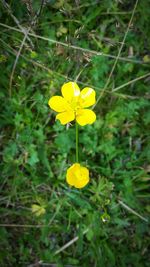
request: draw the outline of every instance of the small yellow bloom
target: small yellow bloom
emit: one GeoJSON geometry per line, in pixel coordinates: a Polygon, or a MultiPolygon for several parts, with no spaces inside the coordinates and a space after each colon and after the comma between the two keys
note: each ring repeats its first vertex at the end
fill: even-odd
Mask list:
{"type": "Polygon", "coordinates": [[[75,82],[68,82],[63,85],[61,89],[62,95],[63,96],[54,96],[50,98],[48,103],[51,109],[52,109],[57,112],[59,114],[55,117],[64,125],[74,120],[78,121],[76,122],[82,126],[89,124],[91,124],[96,120],[96,116],[94,112],[86,108],[89,107],[95,104],[96,100],[95,99],[95,91],[91,88],[88,87],[84,88],[81,92],[78,86],[75,82]]]}
{"type": "Polygon", "coordinates": [[[39,217],[40,216],[44,214],[45,214],[46,211],[45,208],[39,205],[33,204],[31,207],[33,215],[34,213],[35,215],[35,216],[39,217]]]}
{"type": "Polygon", "coordinates": [[[76,188],[82,188],[86,186],[89,182],[89,170],[85,167],[82,166],[78,163],[73,164],[69,169],[68,167],[66,178],[67,183],[70,185],[75,187],[76,188]]]}

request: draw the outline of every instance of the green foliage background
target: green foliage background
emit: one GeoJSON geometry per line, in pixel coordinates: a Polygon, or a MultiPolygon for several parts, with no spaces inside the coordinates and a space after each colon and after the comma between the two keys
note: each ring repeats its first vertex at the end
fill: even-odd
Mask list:
{"type": "Polygon", "coordinates": [[[130,61],[118,60],[117,66],[107,89],[95,108],[97,120],[93,125],[80,128],[80,162],[89,167],[91,180],[89,185],[81,191],[68,187],[65,181],[66,170],[75,160],[75,130],[73,125],[68,128],[55,121],[55,115],[49,108],[47,104],[50,97],[55,94],[60,94],[61,85],[68,80],[75,80],[78,76],[78,84],[82,88],[88,85],[94,88],[99,96],[107,80],[114,62],[113,58],[93,54],[89,51],[93,50],[116,57],[122,41],[136,1],[93,1],[87,0],[79,1],[45,1],[40,13],[33,24],[33,16],[40,10],[41,1],[24,1],[8,1],[10,9],[6,8],[2,0],[0,6],[0,15],[1,23],[13,27],[12,29],[0,24],[0,82],[1,88],[0,92],[1,102],[0,123],[1,131],[0,135],[1,157],[0,169],[1,175],[1,191],[0,202],[1,206],[0,243],[0,266],[31,266],[62,266],[133,267],[149,266],[148,257],[149,238],[148,233],[148,218],[150,209],[149,202],[150,144],[149,140],[150,118],[149,92],[150,78],[141,79],[115,92],[112,89],[150,72],[150,36],[149,32],[150,24],[150,1],[139,0],[133,21],[126,40],[121,56],[130,61]],[[33,35],[29,35],[30,40],[26,40],[16,65],[10,89],[10,79],[16,56],[25,35],[15,30],[16,26],[12,13],[22,26],[27,28],[32,24],[30,31],[33,35]],[[46,209],[46,213],[37,218],[31,211],[31,204],[37,204],[46,209]],[[78,235],[78,240],[60,253],[56,253],[61,247],[78,235]],[[71,44],[88,50],[84,51],[70,47],[71,44]],[[43,37],[53,39],[57,42],[49,41],[43,37]],[[68,44],[63,46],[60,42],[68,44]]]}

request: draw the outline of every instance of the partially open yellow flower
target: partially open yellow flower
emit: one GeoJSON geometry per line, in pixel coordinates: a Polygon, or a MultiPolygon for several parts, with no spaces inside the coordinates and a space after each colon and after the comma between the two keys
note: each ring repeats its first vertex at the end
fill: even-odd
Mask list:
{"type": "Polygon", "coordinates": [[[89,124],[91,124],[96,120],[96,116],[94,112],[92,110],[86,109],[86,108],[91,106],[95,104],[96,100],[95,99],[95,91],[91,88],[88,87],[84,88],[81,92],[78,86],[75,82],[68,82],[63,85],[61,89],[62,95],[63,97],[59,96],[55,96],[51,97],[48,103],[51,109],[52,109],[57,112],[59,114],[55,117],[64,125],[74,120],[74,119],[82,126],[89,124]]]}
{"type": "Polygon", "coordinates": [[[76,188],[82,188],[86,186],[88,184],[89,180],[89,170],[85,167],[82,166],[78,163],[73,164],[69,169],[68,167],[66,178],[67,183],[70,185],[75,187],[76,188]]]}
{"type": "Polygon", "coordinates": [[[42,215],[45,214],[46,211],[45,208],[39,205],[35,204],[34,203],[31,207],[32,211],[32,213],[34,213],[37,217],[42,215]]]}

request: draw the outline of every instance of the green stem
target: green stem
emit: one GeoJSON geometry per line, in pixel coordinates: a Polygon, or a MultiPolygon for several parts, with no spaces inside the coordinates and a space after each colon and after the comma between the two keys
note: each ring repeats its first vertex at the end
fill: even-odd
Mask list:
{"type": "Polygon", "coordinates": [[[79,154],[78,143],[79,139],[78,130],[78,124],[76,121],[76,162],[80,161],[79,160],[79,154]]]}

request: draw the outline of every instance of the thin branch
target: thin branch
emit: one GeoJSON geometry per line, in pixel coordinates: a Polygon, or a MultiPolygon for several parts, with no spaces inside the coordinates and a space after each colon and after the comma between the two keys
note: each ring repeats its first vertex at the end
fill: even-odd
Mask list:
{"type": "MultiPolygon", "coordinates": [[[[117,59],[123,61],[135,63],[140,64],[146,64],[146,63],[140,60],[136,60],[128,58],[121,57],[117,57],[113,55],[110,54],[106,54],[102,52],[100,52],[93,50],[87,49],[77,46],[73,45],[69,45],[69,49],[70,48],[81,51],[87,53],[91,54],[92,55],[103,56],[108,58],[117,59]]],[[[59,45],[61,45],[68,48],[68,43],[58,41],[47,37],[42,37],[44,36],[37,35],[33,33],[28,33],[28,35],[33,37],[36,38],[53,43],[59,45]]],[[[14,27],[12,27],[8,25],[1,23],[0,22],[0,26],[16,31],[22,33],[22,31],[14,27]]]]}
{"type": "Polygon", "coordinates": [[[108,78],[105,85],[98,98],[95,105],[93,106],[93,110],[95,106],[96,106],[103,95],[108,86],[112,76],[116,67],[118,61],[120,57],[123,47],[125,43],[126,38],[127,36],[132,23],[135,12],[137,7],[138,1],[139,0],[136,0],[136,2],[134,6],[132,14],[129,22],[128,25],[127,29],[124,35],[124,37],[119,50],[118,54],[111,70],[108,78]]]}

